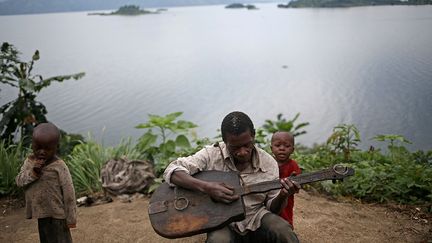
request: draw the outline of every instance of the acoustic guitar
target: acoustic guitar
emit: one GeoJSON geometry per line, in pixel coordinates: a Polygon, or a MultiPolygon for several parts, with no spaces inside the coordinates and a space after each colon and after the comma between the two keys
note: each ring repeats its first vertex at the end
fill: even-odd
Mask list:
{"type": "MultiPolygon", "coordinates": [[[[156,233],[166,238],[179,238],[209,232],[222,227],[232,222],[244,220],[245,216],[245,210],[242,196],[254,193],[260,193],[282,188],[279,180],[263,182],[243,187],[240,184],[240,176],[235,172],[203,171],[192,176],[205,181],[219,182],[223,182],[234,187],[235,193],[241,196],[239,200],[234,201],[228,204],[214,201],[207,194],[178,187],[172,187],[165,183],[161,184],[153,194],[149,203],[148,212],[151,224],[156,233]]],[[[315,172],[288,177],[293,181],[301,185],[324,180],[341,180],[346,177],[354,175],[354,169],[339,165],[335,165],[330,168],[315,172]]]]}

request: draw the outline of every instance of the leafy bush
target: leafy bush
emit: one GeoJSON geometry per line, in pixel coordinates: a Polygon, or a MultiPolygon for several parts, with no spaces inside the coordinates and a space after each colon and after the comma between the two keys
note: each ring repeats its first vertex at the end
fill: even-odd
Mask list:
{"type": "Polygon", "coordinates": [[[147,129],[147,131],[140,137],[136,146],[136,149],[142,152],[144,156],[144,158],[154,163],[156,174],[160,175],[171,161],[180,156],[187,156],[203,147],[205,142],[210,140],[206,138],[202,139],[190,139],[186,136],[192,133],[192,129],[197,127],[194,123],[183,120],[176,120],[184,113],[180,112],[174,112],[165,116],[149,115],[149,120],[148,122],[137,125],[136,128],[141,129],[147,129]],[[153,129],[156,129],[157,133],[153,133],[153,129]],[[197,146],[191,146],[193,142],[197,146]]]}
{"type": "Polygon", "coordinates": [[[411,160],[406,160],[395,162],[388,160],[383,163],[372,161],[363,161],[355,165],[356,171],[356,175],[348,180],[343,186],[346,192],[356,197],[371,201],[386,202],[393,201],[401,203],[423,203],[430,202],[432,198],[432,168],[424,165],[416,164],[411,160]]]}
{"type": "Polygon", "coordinates": [[[15,182],[15,178],[19,172],[20,168],[24,161],[26,155],[28,151],[23,147],[21,142],[15,145],[13,143],[12,145],[8,144],[2,139],[0,142],[0,195],[16,195],[22,190],[17,187],[15,182]]]}
{"type": "Polygon", "coordinates": [[[410,153],[405,147],[401,146],[394,147],[390,150],[388,155],[383,153],[379,150],[375,150],[363,151],[357,150],[351,153],[351,161],[344,161],[344,154],[336,154],[325,145],[315,147],[312,152],[303,151],[303,153],[295,152],[294,157],[299,163],[304,172],[310,172],[330,167],[332,165],[338,163],[342,163],[355,169],[355,175],[344,180],[344,182],[333,184],[329,182],[316,183],[313,186],[319,190],[335,195],[350,195],[367,201],[384,202],[395,202],[407,204],[417,204],[430,203],[432,198],[432,166],[428,163],[423,163],[424,159],[420,163],[415,160],[419,158],[424,158],[425,154],[432,154],[431,151],[410,153]]]}
{"type": "Polygon", "coordinates": [[[68,134],[62,130],[60,130],[61,136],[58,152],[58,155],[63,158],[63,157],[67,157],[73,150],[75,146],[85,142],[85,141],[84,137],[80,134],[68,134]]]}

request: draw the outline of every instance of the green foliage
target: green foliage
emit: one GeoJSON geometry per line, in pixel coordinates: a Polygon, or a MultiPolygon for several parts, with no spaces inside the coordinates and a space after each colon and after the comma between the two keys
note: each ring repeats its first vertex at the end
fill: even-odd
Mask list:
{"type": "Polygon", "coordinates": [[[310,122],[306,122],[295,124],[300,115],[300,113],[298,113],[290,120],[285,119],[282,114],[278,114],[275,120],[266,120],[262,126],[262,127],[256,129],[256,133],[255,140],[258,145],[268,151],[270,151],[270,139],[274,132],[280,131],[284,131],[292,133],[294,137],[306,134],[304,127],[308,126],[310,122]]]}
{"type": "Polygon", "coordinates": [[[432,150],[426,152],[421,150],[420,150],[413,153],[413,158],[416,163],[430,165],[428,166],[432,166],[432,150]]]}
{"type": "Polygon", "coordinates": [[[360,198],[370,201],[375,201],[384,202],[393,201],[401,203],[422,203],[429,202],[432,198],[432,167],[426,165],[416,164],[409,157],[393,163],[388,157],[384,157],[382,161],[368,160],[359,161],[355,166],[356,170],[356,176],[352,178],[346,183],[343,186],[346,192],[360,198]]]}
{"type": "Polygon", "coordinates": [[[96,192],[101,191],[100,171],[104,163],[109,159],[109,155],[107,151],[102,146],[98,144],[93,141],[89,141],[84,144],[77,145],[67,159],[66,162],[69,168],[73,181],[74,186],[77,194],[88,193],[90,194],[96,192]]]}
{"type": "Polygon", "coordinates": [[[167,143],[167,137],[170,135],[169,132],[174,133],[183,133],[187,132],[191,129],[197,127],[196,125],[188,121],[182,120],[174,121],[184,113],[180,112],[175,112],[169,114],[165,116],[152,115],[151,113],[149,116],[149,120],[147,123],[143,123],[136,126],[136,128],[141,129],[145,129],[158,128],[162,139],[162,143],[167,143]]]}
{"type": "Polygon", "coordinates": [[[388,147],[392,161],[395,161],[397,158],[398,160],[397,155],[402,155],[402,157],[406,157],[405,156],[404,154],[408,153],[407,149],[403,146],[402,145],[403,143],[410,144],[412,143],[409,141],[404,137],[400,135],[388,134],[384,134],[382,135],[378,135],[373,138],[375,140],[383,142],[387,141],[389,142],[388,147]],[[396,145],[401,144],[398,146],[396,145]]]}
{"type": "Polygon", "coordinates": [[[336,154],[342,152],[344,156],[344,161],[349,161],[351,158],[351,153],[357,150],[357,145],[361,142],[359,130],[353,125],[349,124],[342,124],[337,126],[333,130],[333,132],[327,140],[327,144],[329,145],[332,152],[336,154]]]}
{"type": "Polygon", "coordinates": [[[117,159],[123,157],[130,159],[141,159],[142,157],[140,153],[135,149],[131,143],[130,139],[125,142],[123,141],[116,147],[104,147],[93,140],[89,138],[87,143],[82,142],[74,148],[72,152],[65,160],[69,168],[77,194],[90,194],[102,191],[102,185],[100,179],[100,172],[103,165],[110,159],[117,159]]]}
{"type": "Polygon", "coordinates": [[[22,143],[14,144],[9,144],[2,140],[0,142],[0,196],[5,195],[16,195],[22,190],[17,187],[15,182],[15,178],[19,172],[21,166],[24,161],[27,151],[22,145],[22,143]]]}
{"type": "Polygon", "coordinates": [[[84,137],[80,134],[68,134],[62,130],[60,130],[61,136],[60,142],[59,144],[59,148],[57,152],[59,156],[63,158],[67,156],[72,152],[74,147],[85,142],[84,137]]]}
{"type": "Polygon", "coordinates": [[[333,148],[330,148],[326,145],[321,145],[306,151],[294,153],[294,158],[298,161],[304,172],[310,172],[329,167],[334,164],[343,162],[347,165],[355,169],[355,175],[347,179],[342,183],[333,184],[329,182],[318,183],[313,186],[320,190],[327,192],[334,195],[348,195],[368,201],[383,202],[395,202],[409,204],[417,204],[430,203],[432,198],[432,167],[429,161],[432,151],[425,152],[421,151],[410,153],[404,146],[395,146],[399,149],[393,149],[390,155],[383,154],[380,150],[373,149],[366,151],[361,151],[357,149],[351,151],[350,161],[346,161],[340,154],[335,154],[333,148]]]}
{"type": "Polygon", "coordinates": [[[277,117],[276,121],[270,120],[265,120],[265,122],[262,128],[267,134],[272,134],[277,131],[282,131],[291,132],[294,136],[298,136],[306,133],[306,130],[300,130],[309,125],[309,123],[307,122],[301,123],[297,125],[295,125],[295,123],[299,117],[301,113],[297,113],[294,118],[290,120],[286,120],[283,116],[282,114],[278,114],[277,117]]]}
{"type": "Polygon", "coordinates": [[[85,73],[80,73],[69,75],[64,75],[52,77],[45,79],[40,75],[33,75],[32,72],[34,64],[40,57],[39,51],[36,50],[31,60],[27,62],[20,61],[18,56],[19,52],[14,46],[6,42],[1,44],[0,61],[0,82],[13,87],[18,88],[18,97],[0,107],[1,118],[0,123],[0,137],[12,142],[18,133],[20,138],[24,139],[24,144],[29,144],[30,136],[35,125],[39,123],[48,121],[45,116],[47,113],[45,106],[40,102],[36,101],[36,95],[43,89],[49,86],[53,82],[62,82],[69,79],[79,79],[83,77],[85,73]]]}
{"type": "MultiPolygon", "coordinates": [[[[312,184],[314,188],[333,195],[346,195],[373,202],[395,202],[407,204],[431,204],[432,198],[432,151],[417,151],[412,153],[403,145],[410,142],[399,135],[378,135],[374,139],[389,143],[388,154],[374,148],[364,151],[357,148],[360,138],[359,133],[354,125],[342,124],[334,128],[333,133],[326,144],[316,145],[310,148],[299,146],[292,156],[301,166],[303,173],[311,172],[327,168],[337,163],[342,163],[355,169],[355,175],[346,179],[343,183],[334,184],[329,181],[312,184]]],[[[70,169],[77,194],[89,194],[101,191],[100,171],[105,162],[111,159],[126,157],[130,159],[148,160],[153,161],[158,177],[171,160],[192,154],[206,145],[213,143],[209,138],[198,139],[192,130],[196,125],[190,122],[179,120],[181,111],[163,116],[149,115],[149,121],[136,127],[147,130],[134,146],[130,140],[122,141],[117,147],[104,147],[89,138],[87,144],[81,141],[74,148],[71,154],[65,157],[65,161],[70,169]]],[[[3,139],[0,144],[0,194],[9,194],[16,195],[19,191],[14,180],[23,161],[28,151],[20,145],[8,145],[3,139]]],[[[257,129],[257,137],[265,142],[265,136],[270,134],[270,126],[257,129]]],[[[154,190],[162,182],[162,178],[157,178],[149,191],[154,190]]],[[[267,125],[276,123],[267,121],[267,125]]],[[[283,120],[280,116],[278,121],[283,120]]]]}
{"type": "Polygon", "coordinates": [[[391,148],[395,147],[395,143],[398,142],[411,144],[411,142],[404,137],[400,135],[388,134],[380,134],[382,135],[378,135],[373,138],[374,139],[378,141],[389,141],[389,148],[391,148]]]}
{"type": "Polygon", "coordinates": [[[180,112],[174,112],[165,116],[149,115],[149,120],[145,123],[137,125],[136,128],[141,129],[145,129],[147,130],[138,140],[136,148],[143,153],[145,159],[152,161],[155,166],[156,173],[161,174],[166,167],[171,161],[180,156],[186,156],[201,148],[200,144],[203,144],[203,141],[207,141],[208,139],[199,140],[195,138],[191,140],[186,136],[191,133],[193,128],[197,127],[194,123],[183,120],[176,120],[184,113],[180,112]],[[198,146],[192,147],[192,141],[198,146]],[[157,129],[157,133],[153,133],[153,129],[157,129]]]}

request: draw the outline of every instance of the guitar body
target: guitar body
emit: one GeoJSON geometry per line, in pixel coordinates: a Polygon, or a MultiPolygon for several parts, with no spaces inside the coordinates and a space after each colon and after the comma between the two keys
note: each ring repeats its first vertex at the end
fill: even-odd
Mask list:
{"type": "MultiPolygon", "coordinates": [[[[203,171],[192,176],[203,181],[222,182],[232,186],[240,199],[228,204],[215,202],[206,194],[177,187],[170,187],[167,183],[163,183],[153,194],[150,200],[148,211],[150,220],[155,232],[164,237],[169,238],[179,238],[209,232],[222,227],[232,222],[244,220],[245,216],[245,209],[243,200],[243,196],[254,193],[261,193],[282,188],[279,179],[252,184],[241,188],[239,175],[234,172],[210,171],[203,171]]],[[[346,177],[354,175],[354,169],[339,165],[335,165],[330,168],[315,172],[298,175],[293,177],[289,177],[289,179],[296,182],[300,185],[326,180],[341,180],[346,177]]]]}
{"type": "MultiPolygon", "coordinates": [[[[207,194],[197,192],[177,187],[170,187],[167,183],[163,183],[153,194],[150,201],[148,210],[151,223],[155,231],[160,235],[167,238],[176,238],[185,237],[208,232],[221,228],[231,222],[243,220],[245,217],[245,211],[242,196],[240,199],[228,204],[213,201],[207,194]]],[[[209,171],[203,171],[192,176],[205,181],[223,182],[234,187],[236,191],[241,189],[239,177],[237,173],[233,172],[209,171]]]]}

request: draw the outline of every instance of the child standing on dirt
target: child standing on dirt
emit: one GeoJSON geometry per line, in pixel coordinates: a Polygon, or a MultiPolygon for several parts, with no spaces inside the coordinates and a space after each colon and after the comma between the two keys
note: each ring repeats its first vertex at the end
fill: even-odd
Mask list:
{"type": "Polygon", "coordinates": [[[16,182],[19,187],[24,187],[26,204],[26,218],[37,218],[40,242],[43,243],[47,242],[66,243],[72,242],[70,228],[76,228],[76,203],[75,194],[70,173],[64,161],[56,156],[57,149],[59,145],[60,133],[57,127],[51,123],[42,123],[35,127],[32,137],[32,149],[33,153],[26,159],[19,173],[16,178],[16,182]]]}
{"type": "MultiPolygon", "coordinates": [[[[273,134],[271,141],[271,149],[274,156],[279,166],[279,174],[280,178],[284,178],[288,177],[292,175],[297,175],[301,173],[301,170],[295,160],[290,159],[291,154],[294,152],[294,136],[288,132],[278,131],[273,134]]],[[[280,216],[289,222],[293,228],[293,216],[294,198],[294,194],[288,197],[288,201],[286,207],[281,210],[280,216]]]]}

